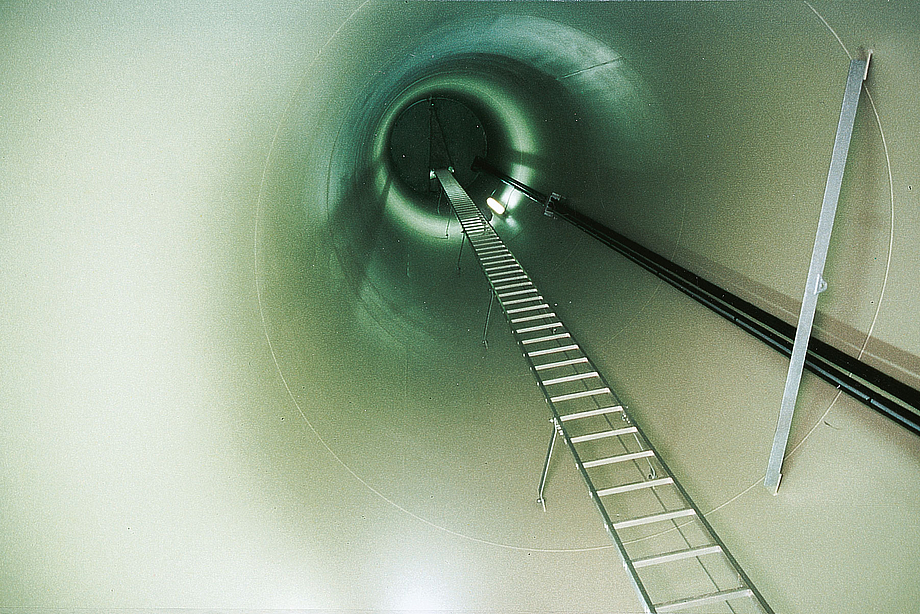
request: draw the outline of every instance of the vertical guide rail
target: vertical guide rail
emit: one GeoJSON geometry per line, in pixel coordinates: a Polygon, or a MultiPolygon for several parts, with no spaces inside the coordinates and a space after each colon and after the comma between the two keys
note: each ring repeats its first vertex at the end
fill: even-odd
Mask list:
{"type": "Polygon", "coordinates": [[[766,472],[764,487],[776,494],[781,480],[781,471],[811,333],[819,294],[828,288],[823,273],[837,206],[860,94],[863,82],[867,76],[869,57],[851,60],[845,90],[814,246],[799,317],[777,425],[766,472]]]}
{"type": "Polygon", "coordinates": [[[465,234],[548,405],[554,431],[540,483],[540,505],[553,445],[558,436],[568,448],[645,612],[653,614],[712,606],[738,614],[774,614],[764,599],[640,429],[627,414],[618,397],[539,291],[526,272],[446,168],[434,172],[463,228],[465,234]]]}

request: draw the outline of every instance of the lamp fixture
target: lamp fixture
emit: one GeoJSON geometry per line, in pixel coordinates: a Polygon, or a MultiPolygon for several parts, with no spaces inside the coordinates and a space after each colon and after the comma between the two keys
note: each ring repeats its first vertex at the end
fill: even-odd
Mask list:
{"type": "Polygon", "coordinates": [[[503,203],[502,203],[493,196],[489,196],[487,199],[487,204],[492,211],[499,215],[501,215],[505,213],[506,208],[503,203]]]}

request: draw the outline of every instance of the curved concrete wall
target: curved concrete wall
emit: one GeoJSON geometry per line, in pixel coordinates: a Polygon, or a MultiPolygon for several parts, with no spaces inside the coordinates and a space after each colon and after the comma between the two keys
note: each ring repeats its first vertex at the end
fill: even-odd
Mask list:
{"type": "MultiPolygon", "coordinates": [[[[915,386],[920,382],[920,331],[915,308],[917,229],[919,9],[883,2],[287,3],[268,0],[243,6],[16,5],[0,11],[2,34],[2,304],[0,606],[616,611],[639,608],[570,462],[560,456],[551,471],[545,514],[533,501],[548,432],[544,404],[502,322],[492,319],[488,351],[479,344],[488,304],[486,285],[467,252],[458,260],[459,234],[444,210],[394,181],[385,153],[387,131],[401,107],[432,93],[459,98],[484,121],[491,159],[540,190],[564,193],[577,208],[793,322],[804,282],[849,58],[861,45],[876,50],[856,124],[819,312],[818,335],[915,386]]],[[[872,412],[806,374],[781,491],[775,498],[760,488],[788,361],[593,241],[521,200],[494,225],[584,344],[777,612],[908,612],[919,599],[920,442],[872,412]]]]}

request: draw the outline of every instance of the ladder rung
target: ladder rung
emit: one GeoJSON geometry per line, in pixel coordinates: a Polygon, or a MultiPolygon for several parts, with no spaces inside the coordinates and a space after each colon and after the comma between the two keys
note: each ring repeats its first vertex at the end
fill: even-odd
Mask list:
{"type": "Polygon", "coordinates": [[[669,477],[659,479],[629,484],[605,489],[597,491],[598,496],[604,496],[628,492],[665,485],[673,484],[673,478],[669,477]]]}
{"type": "Polygon", "coordinates": [[[633,560],[632,563],[635,568],[639,568],[689,558],[693,558],[709,554],[722,553],[721,547],[717,545],[707,546],[687,549],[639,559],[633,560]]]}
{"type": "Polygon", "coordinates": [[[551,385],[592,378],[599,377],[598,373],[594,371],[591,372],[581,373],[542,381],[543,385],[551,385]]]}
{"type": "Polygon", "coordinates": [[[503,298],[511,296],[515,296],[525,294],[532,292],[537,292],[536,288],[531,288],[524,290],[520,290],[512,292],[504,293],[497,294],[498,298],[502,299],[503,298]]]}
{"type": "Polygon", "coordinates": [[[575,413],[561,416],[560,420],[564,422],[572,420],[591,417],[624,411],[622,406],[613,406],[609,407],[575,413]]]}
{"type": "MultiPolygon", "coordinates": [[[[495,286],[496,291],[509,289],[532,285],[533,282],[527,281],[525,282],[520,282],[508,284],[507,285],[495,286]]],[[[511,280],[501,280],[502,282],[509,281],[513,281],[511,280]]],[[[521,278],[526,280],[526,275],[521,278]]]]}
{"type": "Polygon", "coordinates": [[[696,512],[693,508],[667,512],[647,516],[618,522],[613,524],[614,529],[617,530],[659,522],[671,520],[683,517],[695,516],[696,512]]]}
{"type": "Polygon", "coordinates": [[[518,318],[510,319],[512,324],[536,320],[553,317],[556,317],[556,314],[552,312],[548,312],[548,313],[522,317],[518,318]]]}
{"type": "MultiPolygon", "coordinates": [[[[564,333],[560,333],[532,339],[522,340],[521,343],[525,345],[548,341],[572,337],[568,332],[564,333]]],[[[534,356],[535,354],[529,354],[534,356]]]]}
{"type": "Polygon", "coordinates": [[[492,260],[499,260],[503,259],[508,260],[514,260],[514,256],[505,250],[504,249],[505,253],[498,254],[487,256],[482,257],[480,260],[484,262],[492,260]]]}
{"type": "Polygon", "coordinates": [[[518,263],[513,263],[508,265],[502,266],[494,270],[484,270],[487,279],[491,281],[501,281],[498,277],[505,276],[510,276],[522,274],[527,274],[518,263]]]}
{"type": "Polygon", "coordinates": [[[541,296],[537,295],[537,296],[518,299],[513,300],[509,301],[502,301],[502,305],[507,305],[518,304],[532,301],[537,300],[541,301],[545,299],[541,296]]]}
{"type": "Polygon", "coordinates": [[[560,321],[556,321],[556,322],[522,328],[523,329],[514,330],[514,332],[518,334],[522,334],[536,331],[549,329],[560,328],[564,326],[560,321]]]}
{"type": "Polygon", "coordinates": [[[495,292],[500,292],[518,287],[522,287],[528,285],[533,285],[526,275],[520,275],[516,276],[498,279],[489,279],[495,292]],[[511,282],[515,282],[512,285],[511,282]]]}
{"type": "MultiPolygon", "coordinates": [[[[528,353],[527,354],[528,357],[533,357],[558,353],[570,351],[580,350],[579,345],[572,345],[560,346],[536,351],[528,353]]],[[[528,343],[526,340],[524,343],[528,343]]]]}
{"type": "Polygon", "coordinates": [[[693,607],[727,601],[733,599],[753,596],[753,592],[748,588],[740,588],[705,595],[658,604],[654,605],[656,612],[663,613],[677,611],[693,607]]]}
{"type": "Polygon", "coordinates": [[[535,310],[543,308],[549,308],[549,304],[541,304],[539,305],[534,305],[521,308],[510,309],[505,312],[508,314],[512,314],[535,310]]]}
{"type": "MultiPolygon", "coordinates": [[[[494,284],[505,284],[509,282],[519,282],[522,280],[528,280],[527,275],[520,272],[515,272],[515,276],[494,280],[492,280],[494,284]]],[[[494,287],[496,290],[509,288],[519,286],[528,285],[524,283],[516,283],[514,286],[510,285],[501,285],[503,286],[495,285],[494,287]]]]}
{"type": "Polygon", "coordinates": [[[589,361],[587,357],[581,357],[550,363],[543,364],[534,366],[537,371],[545,370],[577,364],[588,363],[589,361]]]}
{"type": "Polygon", "coordinates": [[[507,269],[509,268],[520,267],[520,265],[516,263],[512,264],[493,266],[485,266],[484,269],[485,271],[489,272],[507,269]]]}
{"type": "Polygon", "coordinates": [[[563,395],[551,398],[550,401],[554,403],[557,402],[571,400],[591,396],[593,396],[610,393],[610,389],[606,387],[598,389],[582,391],[563,395]]]}
{"type": "Polygon", "coordinates": [[[611,464],[644,458],[653,457],[655,453],[651,450],[645,450],[640,452],[624,454],[606,458],[591,461],[583,462],[583,467],[588,468],[611,464]]]}
{"type": "Polygon", "coordinates": [[[522,278],[527,278],[526,273],[520,268],[516,269],[518,270],[512,269],[508,270],[494,273],[488,273],[487,278],[491,281],[495,281],[497,282],[509,280],[513,278],[513,276],[520,275],[524,274],[522,278]],[[507,279],[501,279],[506,277],[507,275],[507,279]]]}
{"type": "Polygon", "coordinates": [[[613,437],[628,434],[636,433],[638,429],[634,426],[594,433],[573,437],[570,438],[573,444],[605,438],[613,437]]]}
{"type": "Polygon", "coordinates": [[[521,270],[517,271],[512,270],[509,271],[489,276],[490,281],[496,284],[500,284],[514,281],[527,280],[530,278],[521,270]],[[499,276],[503,276],[499,279],[495,278],[499,276]]]}

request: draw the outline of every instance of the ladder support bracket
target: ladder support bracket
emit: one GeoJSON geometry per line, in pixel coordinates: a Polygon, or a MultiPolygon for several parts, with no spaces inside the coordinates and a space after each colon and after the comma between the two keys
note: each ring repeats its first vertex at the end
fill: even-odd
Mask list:
{"type": "Polygon", "coordinates": [[[851,60],[822,205],[801,309],[797,326],[776,429],[769,457],[764,483],[764,487],[776,494],[781,480],[781,470],[790,431],[816,310],[818,295],[828,288],[823,275],[854,123],[863,81],[867,76],[869,58],[851,60]]]}

